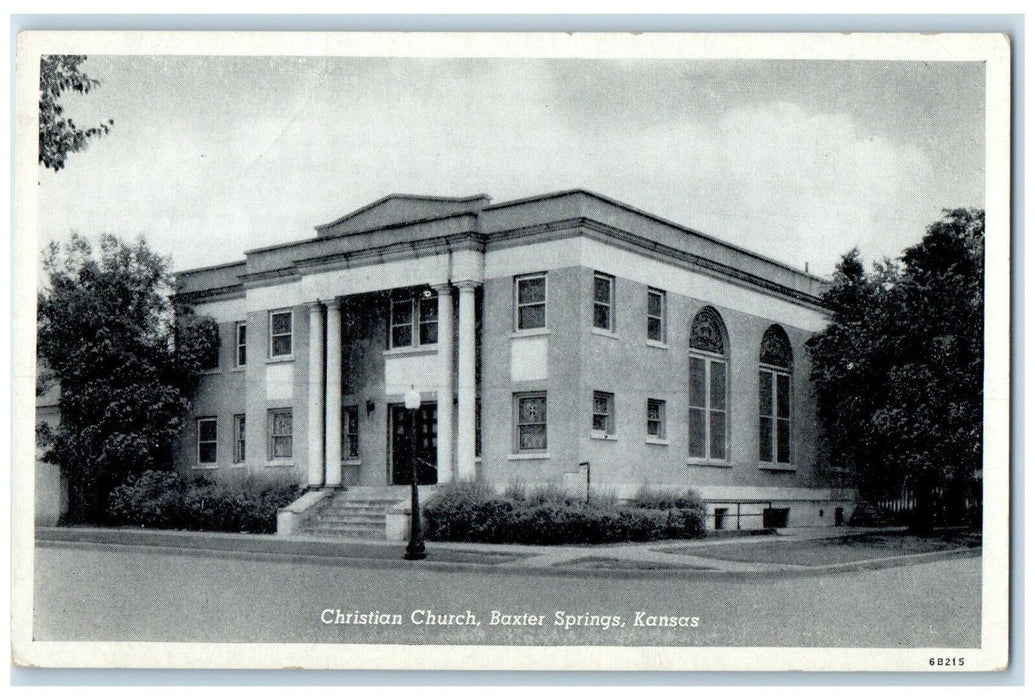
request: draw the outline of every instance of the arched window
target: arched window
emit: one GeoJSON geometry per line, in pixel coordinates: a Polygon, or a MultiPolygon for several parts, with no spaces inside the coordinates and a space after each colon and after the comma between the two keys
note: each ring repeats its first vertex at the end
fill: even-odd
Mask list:
{"type": "Polygon", "coordinates": [[[705,308],[693,319],[690,334],[689,369],[689,457],[696,459],[721,462],[728,461],[728,369],[726,334],[720,317],[713,308],[705,308]]]}
{"type": "Polygon", "coordinates": [[[791,461],[791,379],[793,368],[792,350],[786,332],[777,325],[772,325],[764,332],[759,355],[759,461],[764,464],[789,465],[791,461]]]}

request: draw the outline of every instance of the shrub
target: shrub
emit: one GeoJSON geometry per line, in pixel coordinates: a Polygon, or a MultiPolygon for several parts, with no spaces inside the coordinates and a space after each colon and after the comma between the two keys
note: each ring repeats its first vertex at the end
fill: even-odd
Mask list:
{"type": "Polygon", "coordinates": [[[547,484],[545,485],[537,485],[529,491],[527,496],[519,500],[534,504],[546,504],[571,505],[577,502],[579,498],[570,494],[558,486],[553,484],[547,484]]]}
{"type": "Polygon", "coordinates": [[[670,488],[660,488],[644,485],[630,501],[631,505],[642,508],[665,509],[694,509],[699,508],[703,509],[703,505],[698,495],[691,488],[684,491],[670,488]]]}
{"type": "Polygon", "coordinates": [[[299,495],[299,487],[295,485],[246,482],[231,487],[214,483],[200,475],[186,476],[170,471],[146,471],[138,477],[132,477],[113,490],[109,498],[108,513],[113,524],[168,529],[233,532],[272,533],[276,530],[277,510],[293,501],[299,495]]]}
{"type": "Polygon", "coordinates": [[[518,484],[508,485],[503,495],[497,495],[484,485],[450,484],[442,488],[424,507],[426,537],[432,540],[543,545],[562,544],[595,544],[630,541],[649,541],[667,538],[692,538],[703,534],[703,508],[695,500],[696,508],[684,500],[688,507],[656,508],[617,504],[612,494],[593,499],[590,503],[568,495],[556,487],[539,487],[529,490],[518,484]]]}

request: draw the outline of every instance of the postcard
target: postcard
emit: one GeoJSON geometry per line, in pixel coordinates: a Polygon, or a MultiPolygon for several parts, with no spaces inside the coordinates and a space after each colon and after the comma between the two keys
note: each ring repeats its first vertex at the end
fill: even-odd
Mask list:
{"type": "Polygon", "coordinates": [[[32,667],[990,672],[1009,666],[1010,323],[1010,42],[994,34],[688,34],[141,32],[22,32],[17,41],[13,531],[13,660],[32,667]]]}

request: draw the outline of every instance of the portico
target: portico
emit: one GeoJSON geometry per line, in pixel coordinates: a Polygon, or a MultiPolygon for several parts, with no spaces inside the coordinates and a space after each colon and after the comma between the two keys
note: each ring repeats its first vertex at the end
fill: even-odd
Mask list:
{"type": "MultiPolygon", "coordinates": [[[[393,429],[392,409],[412,384],[422,394],[424,405],[434,408],[429,412],[437,483],[476,478],[476,357],[477,347],[475,317],[476,291],[482,282],[469,276],[456,282],[445,275],[413,286],[364,289],[352,279],[360,271],[346,270],[338,275],[343,293],[311,299],[305,303],[308,313],[307,411],[310,417],[306,429],[309,460],[307,483],[310,488],[339,488],[349,481],[342,472],[349,459],[343,452],[343,439],[330,439],[347,433],[343,418],[345,387],[352,386],[362,397],[363,419],[376,418],[381,404],[387,408],[382,417],[390,434],[393,429]],[[383,352],[383,376],[373,378],[359,368],[352,369],[360,376],[349,376],[348,347],[365,339],[350,337],[348,328],[356,324],[343,323],[343,314],[352,313],[360,304],[371,318],[380,316],[388,327],[383,352]],[[434,341],[401,348],[392,346],[393,298],[416,288],[420,303],[433,302],[433,331],[427,330],[432,322],[414,320],[419,333],[434,333],[434,341]],[[365,303],[369,299],[378,299],[384,303],[365,303]]],[[[383,453],[385,484],[391,484],[392,440],[383,453]]],[[[368,451],[363,459],[378,459],[368,451]]],[[[446,261],[452,263],[453,255],[446,255],[446,261]]],[[[303,277],[298,286],[307,286],[303,277]]]]}

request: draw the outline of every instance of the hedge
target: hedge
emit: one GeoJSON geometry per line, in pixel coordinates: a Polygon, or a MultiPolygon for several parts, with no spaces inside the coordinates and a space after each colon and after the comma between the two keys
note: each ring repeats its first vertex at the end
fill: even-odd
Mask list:
{"type": "Polygon", "coordinates": [[[563,544],[592,544],[669,539],[688,539],[703,535],[703,508],[699,500],[690,492],[665,500],[634,499],[624,506],[611,499],[588,503],[556,492],[537,492],[525,497],[521,489],[509,488],[504,495],[497,495],[480,483],[456,483],[443,486],[424,508],[425,535],[429,540],[489,543],[511,543],[540,545],[563,544]]]}
{"type": "Polygon", "coordinates": [[[301,491],[297,485],[243,483],[230,486],[217,484],[201,475],[186,476],[170,471],[147,471],[114,489],[109,496],[108,513],[111,524],[166,529],[230,532],[275,533],[277,510],[296,499],[301,491]]]}

